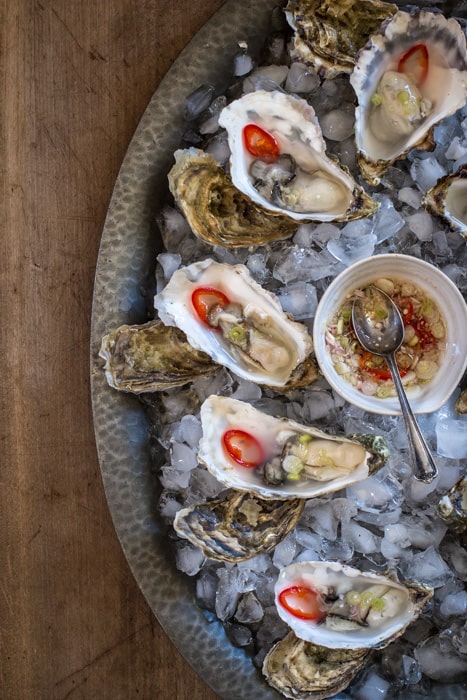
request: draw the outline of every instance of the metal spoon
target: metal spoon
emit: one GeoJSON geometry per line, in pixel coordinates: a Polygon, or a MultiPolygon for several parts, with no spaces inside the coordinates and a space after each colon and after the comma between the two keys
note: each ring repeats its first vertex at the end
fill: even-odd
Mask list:
{"type": "Polygon", "coordinates": [[[409,448],[414,468],[414,475],[417,480],[429,483],[436,477],[438,470],[409,404],[406,394],[401,381],[395,357],[396,352],[402,343],[404,335],[404,327],[402,318],[397,307],[389,297],[375,286],[371,285],[364,290],[365,295],[354,300],[352,311],[352,322],[357,338],[365,350],[385,358],[391,374],[398,396],[407,431],[409,448]]]}

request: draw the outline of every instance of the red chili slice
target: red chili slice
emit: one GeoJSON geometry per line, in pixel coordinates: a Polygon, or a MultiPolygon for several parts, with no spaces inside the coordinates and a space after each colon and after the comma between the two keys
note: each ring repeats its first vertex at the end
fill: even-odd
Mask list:
{"type": "Polygon", "coordinates": [[[398,65],[398,72],[404,73],[415,82],[417,86],[423,85],[428,75],[429,57],[426,45],[422,44],[414,44],[400,59],[398,65]]]}
{"type": "Polygon", "coordinates": [[[430,326],[426,320],[422,318],[412,323],[420,342],[421,347],[425,349],[427,347],[435,343],[436,342],[432,332],[430,326]]]}
{"type": "Polygon", "coordinates": [[[410,323],[413,316],[413,305],[409,298],[405,297],[398,297],[395,301],[401,313],[402,318],[405,326],[410,323]]]}
{"type": "MultiPolygon", "coordinates": [[[[367,373],[382,381],[388,380],[392,378],[389,368],[384,366],[380,367],[376,367],[372,366],[374,356],[372,353],[365,351],[361,356],[359,362],[359,366],[362,371],[367,373]]],[[[409,369],[399,368],[399,376],[404,377],[407,373],[409,369]]]]}
{"type": "Polygon", "coordinates": [[[250,154],[267,162],[274,163],[277,159],[280,152],[279,147],[274,137],[256,124],[247,124],[243,130],[243,138],[245,147],[250,154]]]}
{"type": "Polygon", "coordinates": [[[209,314],[215,305],[224,308],[229,305],[230,302],[227,296],[221,291],[211,287],[199,287],[192,292],[192,303],[195,310],[200,319],[207,325],[214,328],[209,321],[209,314]]]}
{"type": "Polygon", "coordinates": [[[255,468],[262,464],[264,460],[264,454],[262,446],[256,438],[248,432],[238,429],[232,429],[225,432],[223,436],[223,441],[226,451],[233,460],[242,466],[249,468],[255,468]]]}
{"type": "Polygon", "coordinates": [[[314,621],[318,622],[326,616],[326,612],[323,608],[322,598],[318,592],[304,585],[295,585],[281,591],[278,596],[278,601],[281,606],[291,614],[300,619],[314,621]]]}

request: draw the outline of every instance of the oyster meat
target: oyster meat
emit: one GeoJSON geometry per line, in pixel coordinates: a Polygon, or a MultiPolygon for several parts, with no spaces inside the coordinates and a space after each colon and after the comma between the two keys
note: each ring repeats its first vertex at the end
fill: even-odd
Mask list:
{"type": "Polygon", "coordinates": [[[191,148],[175,152],[175,163],[168,175],[169,187],[176,203],[183,213],[194,234],[206,243],[228,247],[254,246],[263,245],[272,241],[291,237],[296,231],[298,224],[289,217],[267,211],[253,202],[233,185],[230,178],[219,164],[211,155],[199,149],[191,148]]]}
{"type": "Polygon", "coordinates": [[[188,343],[183,332],[174,327],[165,326],[159,319],[140,325],[124,325],[105,335],[102,339],[99,354],[105,361],[104,369],[108,384],[115,389],[136,394],[163,390],[184,385],[200,377],[209,375],[220,369],[206,353],[195,349],[188,343]]]}
{"type": "Polygon", "coordinates": [[[372,651],[367,649],[330,649],[299,638],[291,630],[286,637],[275,644],[266,655],[262,668],[263,674],[270,685],[286,697],[298,700],[324,700],[335,695],[346,688],[365,664],[372,651]]]}
{"type": "Polygon", "coordinates": [[[312,356],[312,340],[305,325],[291,320],[281,307],[276,297],[255,282],[244,265],[233,266],[206,259],[176,271],[164,289],[155,296],[154,304],[162,321],[168,325],[175,325],[183,330],[192,346],[209,354],[214,361],[225,366],[240,377],[284,391],[311,383],[319,376],[312,356]]]}
{"type": "Polygon", "coordinates": [[[465,35],[459,23],[452,18],[447,19],[440,13],[417,11],[413,13],[399,11],[393,18],[383,24],[379,33],[372,35],[366,46],[360,51],[356,65],[350,77],[358,102],[356,113],[355,134],[359,165],[363,176],[370,184],[377,185],[386,169],[396,160],[403,157],[413,148],[429,150],[434,147],[433,128],[439,122],[463,107],[467,98],[467,56],[465,35]]]}
{"type": "Polygon", "coordinates": [[[313,66],[318,73],[327,78],[332,78],[341,73],[350,73],[354,67],[357,53],[364,46],[370,35],[376,32],[384,20],[397,13],[397,5],[376,0],[290,0],[285,9],[287,21],[294,30],[294,45],[292,57],[313,66]]]}
{"type": "Polygon", "coordinates": [[[295,527],[303,511],[304,503],[303,499],[287,500],[263,500],[253,493],[231,490],[225,496],[181,509],[176,515],[174,525],[177,534],[201,548],[205,556],[218,560],[236,562],[249,559],[261,553],[270,551],[295,527]]]}
{"type": "Polygon", "coordinates": [[[425,195],[422,200],[423,205],[433,214],[441,217],[451,229],[460,233],[463,237],[467,239],[467,164],[463,164],[454,174],[447,175],[439,180],[425,195]]]}
{"type": "Polygon", "coordinates": [[[367,436],[362,437],[363,444],[356,438],[339,437],[328,435],[315,428],[304,426],[288,419],[270,416],[256,409],[248,403],[222,396],[209,396],[201,406],[202,436],[199,445],[198,458],[219,481],[230,487],[245,491],[251,491],[263,498],[309,498],[336,491],[366,478],[384,464],[388,455],[386,443],[382,437],[372,436],[372,448],[367,436]]]}
{"type": "Polygon", "coordinates": [[[224,108],[220,115],[219,124],[227,130],[230,150],[230,173],[234,185],[256,203],[272,212],[285,214],[297,221],[346,221],[368,216],[375,212],[378,205],[354,180],[347,169],[340,166],[325,154],[326,145],[314,110],[304,99],[278,91],[258,90],[244,95],[224,108]]]}
{"type": "Polygon", "coordinates": [[[384,648],[402,634],[408,625],[416,619],[433,594],[433,589],[418,583],[401,583],[387,575],[365,572],[336,562],[315,561],[291,564],[282,569],[275,584],[275,600],[279,615],[292,629],[297,636],[307,641],[334,649],[384,648]]]}

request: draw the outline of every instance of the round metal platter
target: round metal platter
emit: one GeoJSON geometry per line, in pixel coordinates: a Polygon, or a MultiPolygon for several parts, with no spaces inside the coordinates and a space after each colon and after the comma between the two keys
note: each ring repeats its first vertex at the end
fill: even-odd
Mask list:
{"type": "MultiPolygon", "coordinates": [[[[183,106],[186,97],[201,84],[227,85],[232,75],[232,58],[238,50],[238,40],[246,40],[252,52],[259,49],[268,29],[272,8],[278,4],[277,0],[229,0],[205,25],[180,55],[158,87],[142,117],[121,167],[107,214],[98,259],[93,302],[91,336],[91,382],[95,433],[102,476],[108,504],[119,539],[134,576],[156,617],[184,657],[223,700],[277,700],[283,697],[268,686],[245,653],[227,640],[221,623],[207,618],[193,600],[194,582],[176,569],[162,522],[158,520],[157,505],[158,484],[150,459],[147,436],[147,420],[143,405],[134,397],[108,388],[98,353],[102,336],[123,324],[143,323],[146,319],[144,299],[141,294],[141,285],[154,268],[156,255],[162,245],[154,231],[154,218],[167,191],[167,173],[173,162],[173,154],[180,142],[184,127],[183,106]]],[[[452,685],[452,692],[441,697],[458,697],[452,685]]]]}

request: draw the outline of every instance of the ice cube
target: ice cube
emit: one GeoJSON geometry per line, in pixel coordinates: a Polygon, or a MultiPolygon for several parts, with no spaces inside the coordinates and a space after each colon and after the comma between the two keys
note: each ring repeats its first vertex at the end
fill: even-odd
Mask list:
{"type": "Polygon", "coordinates": [[[320,82],[319,76],[313,68],[302,63],[293,62],[290,67],[285,84],[285,89],[289,92],[301,94],[304,93],[311,93],[319,86],[320,82]]]}
{"type": "Polygon", "coordinates": [[[334,109],[320,116],[320,123],[322,130],[323,136],[328,139],[335,141],[343,141],[351,136],[354,132],[354,115],[351,113],[343,109],[334,109]]]}
{"type": "Polygon", "coordinates": [[[440,612],[444,617],[453,616],[465,616],[467,609],[467,591],[459,591],[447,595],[443,600],[440,606],[440,612]]]}
{"type": "Polygon", "coordinates": [[[171,464],[177,471],[189,471],[195,468],[198,464],[196,451],[187,445],[183,444],[184,443],[173,442],[171,448],[171,464]]]}
{"type": "Polygon", "coordinates": [[[423,158],[414,158],[413,162],[410,168],[410,172],[413,179],[415,181],[422,192],[426,192],[435,185],[438,179],[446,175],[446,170],[440,165],[435,157],[433,155],[423,158]]]}
{"type": "Polygon", "coordinates": [[[357,688],[353,689],[352,696],[358,700],[385,700],[390,689],[390,683],[379,675],[375,670],[370,670],[360,681],[357,688]]]}
{"type": "Polygon", "coordinates": [[[197,447],[202,434],[201,424],[199,418],[192,415],[183,416],[179,424],[175,426],[172,433],[175,442],[183,442],[193,448],[197,447]]]}
{"type": "Polygon", "coordinates": [[[406,578],[419,581],[432,587],[437,588],[442,586],[453,577],[453,573],[434,547],[432,546],[422,552],[415,554],[411,560],[404,563],[402,567],[403,573],[406,578]]]}
{"type": "Polygon", "coordinates": [[[386,195],[375,195],[375,199],[381,204],[374,216],[373,232],[376,236],[378,244],[394,236],[404,225],[404,219],[401,215],[395,208],[391,200],[386,195]]]}
{"type": "Polygon", "coordinates": [[[433,636],[416,647],[414,651],[414,655],[419,664],[422,671],[427,677],[437,681],[448,683],[462,682],[466,680],[467,676],[467,657],[457,654],[453,645],[447,640],[440,641],[439,637],[433,636]]]}
{"type": "Polygon", "coordinates": [[[351,222],[342,229],[340,238],[328,241],[327,246],[327,250],[338,260],[345,265],[348,266],[361,259],[371,256],[374,250],[377,241],[377,237],[372,231],[373,224],[370,219],[361,221],[351,222]]]}
{"type": "Polygon", "coordinates": [[[460,416],[456,418],[441,415],[436,425],[437,452],[442,455],[454,459],[464,459],[467,455],[467,415],[460,416]]]}
{"type": "Polygon", "coordinates": [[[432,240],[433,228],[433,219],[427,211],[420,211],[407,218],[407,224],[420,241],[428,241],[432,240]]]}
{"type": "Polygon", "coordinates": [[[283,288],[278,294],[279,301],[284,311],[293,315],[294,319],[299,320],[314,317],[318,303],[316,288],[311,284],[302,281],[291,284],[283,288]]]}
{"type": "Polygon", "coordinates": [[[242,596],[238,604],[237,609],[235,614],[235,618],[238,622],[248,624],[259,622],[263,616],[263,608],[256,596],[253,592],[248,592],[242,596]]]}
{"type": "Polygon", "coordinates": [[[195,576],[200,570],[205,558],[205,556],[200,548],[184,540],[178,540],[176,543],[176,553],[175,557],[176,561],[176,565],[178,569],[189,576],[195,576]]]}
{"type": "Polygon", "coordinates": [[[421,193],[412,187],[403,187],[399,192],[398,197],[400,201],[407,204],[415,209],[419,209],[421,205],[422,195],[421,193]]]}
{"type": "Polygon", "coordinates": [[[342,538],[344,542],[352,545],[355,551],[366,554],[374,552],[379,550],[379,546],[380,538],[378,538],[366,528],[351,520],[342,524],[342,538]]]}

